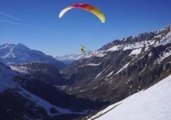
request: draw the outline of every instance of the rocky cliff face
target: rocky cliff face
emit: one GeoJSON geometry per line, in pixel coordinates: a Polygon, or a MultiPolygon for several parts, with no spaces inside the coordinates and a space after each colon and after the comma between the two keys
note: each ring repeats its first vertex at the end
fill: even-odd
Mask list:
{"type": "Polygon", "coordinates": [[[171,62],[170,64],[171,56],[171,28],[170,26],[157,31],[146,33],[140,34],[136,36],[131,36],[127,38],[120,40],[115,40],[109,44],[105,45],[97,51],[93,53],[88,56],[85,56],[72,64],[63,71],[64,75],[72,80],[72,84],[66,88],[66,91],[71,94],[76,95],[80,97],[89,99],[94,100],[98,100],[115,102],[120,100],[141,90],[146,88],[151,85],[157,82],[171,73],[171,62]]]}

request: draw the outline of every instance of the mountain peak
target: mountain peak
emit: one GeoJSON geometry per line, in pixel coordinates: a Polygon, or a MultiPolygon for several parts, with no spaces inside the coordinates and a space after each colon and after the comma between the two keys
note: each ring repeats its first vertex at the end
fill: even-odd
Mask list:
{"type": "Polygon", "coordinates": [[[14,48],[14,50],[18,50],[27,51],[32,50],[29,48],[25,45],[21,43],[17,43],[14,48]]]}
{"type": "Polygon", "coordinates": [[[29,48],[27,46],[21,43],[17,43],[16,46],[18,47],[29,48]]]}

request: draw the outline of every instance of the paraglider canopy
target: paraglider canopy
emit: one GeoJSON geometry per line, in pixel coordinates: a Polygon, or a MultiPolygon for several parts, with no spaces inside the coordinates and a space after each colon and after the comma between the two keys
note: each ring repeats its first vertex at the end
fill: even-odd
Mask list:
{"type": "Polygon", "coordinates": [[[89,4],[81,3],[76,3],[78,4],[74,4],[69,6],[65,8],[60,12],[59,17],[60,18],[68,11],[72,9],[77,8],[88,11],[89,12],[93,14],[103,23],[105,23],[105,16],[104,15],[100,10],[93,6],[89,4]]]}

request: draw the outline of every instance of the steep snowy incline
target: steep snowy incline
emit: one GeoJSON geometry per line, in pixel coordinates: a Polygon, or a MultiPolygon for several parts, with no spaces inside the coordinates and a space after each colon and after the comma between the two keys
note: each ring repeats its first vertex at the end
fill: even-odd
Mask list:
{"type": "Polygon", "coordinates": [[[171,79],[171,75],[161,81],[155,85],[145,90],[143,90],[121,101],[112,105],[101,111],[91,118],[89,118],[89,120],[93,120],[97,119],[98,120],[171,120],[171,79]]]}

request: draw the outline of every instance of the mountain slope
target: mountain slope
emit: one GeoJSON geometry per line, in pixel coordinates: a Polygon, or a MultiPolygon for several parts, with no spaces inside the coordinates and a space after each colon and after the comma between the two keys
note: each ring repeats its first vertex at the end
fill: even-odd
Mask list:
{"type": "Polygon", "coordinates": [[[60,107],[57,106],[52,104],[48,101],[34,94],[23,87],[22,84],[19,84],[18,81],[20,77],[22,77],[23,76],[13,71],[7,66],[3,64],[0,63],[0,104],[0,118],[4,120],[8,119],[15,120],[15,119],[20,120],[40,119],[45,120],[49,119],[50,120],[59,119],[63,118],[66,119],[70,119],[80,115],[80,114],[84,114],[79,112],[74,112],[68,109],[60,107]]]}
{"type": "Polygon", "coordinates": [[[59,71],[53,64],[43,63],[28,63],[26,64],[14,65],[10,65],[10,67],[11,69],[20,73],[26,76],[29,76],[31,78],[35,78],[39,79],[43,82],[53,85],[63,85],[61,84],[65,83],[65,79],[64,81],[62,77],[59,72],[59,71]]]}
{"type": "Polygon", "coordinates": [[[51,56],[47,55],[46,55],[43,53],[39,51],[29,49],[29,48],[24,45],[19,43],[20,44],[6,44],[0,45],[0,59],[3,63],[8,64],[16,64],[31,63],[31,62],[38,63],[51,63],[55,65],[58,69],[61,69],[65,66],[63,62],[58,61],[51,56]]]}
{"type": "Polygon", "coordinates": [[[21,120],[28,120],[32,119],[35,120],[40,119],[47,120],[57,120],[55,119],[64,120],[71,120],[78,117],[83,115],[87,115],[93,111],[101,107],[107,103],[103,102],[97,101],[92,101],[84,99],[71,95],[65,93],[58,88],[62,81],[60,77],[57,69],[53,66],[48,64],[42,63],[34,63],[30,64],[13,66],[11,68],[19,69],[24,68],[22,71],[25,71],[23,75],[22,72],[16,72],[12,71],[9,67],[3,64],[0,64],[0,102],[4,104],[0,104],[1,109],[0,118],[15,120],[14,119],[21,120]],[[6,111],[10,111],[7,114],[6,111]]]}
{"type": "Polygon", "coordinates": [[[170,120],[171,116],[171,108],[170,110],[171,102],[171,75],[161,81],[155,85],[147,89],[141,91],[119,102],[112,105],[101,111],[92,117],[91,116],[90,120],[116,120],[141,120],[170,120]]]}
{"type": "MultiPolygon", "coordinates": [[[[4,119],[10,118],[8,119],[13,119],[18,118],[16,119],[21,119],[25,116],[26,117],[28,116],[25,114],[28,114],[27,111],[24,111],[22,112],[21,110],[25,108],[26,110],[27,106],[23,104],[24,103],[31,107],[31,106],[30,106],[32,102],[24,97],[25,96],[27,96],[27,98],[30,98],[30,95],[33,95],[27,92],[23,89],[22,89],[18,83],[13,80],[15,80],[15,76],[18,74],[10,70],[10,68],[2,64],[0,64],[0,94],[1,100],[0,100],[2,104],[0,105],[2,109],[1,110],[1,115],[0,113],[1,119],[5,118],[4,119]],[[20,110],[20,114],[21,113],[23,113],[23,115],[23,116],[21,116],[17,115],[20,110]],[[8,100],[9,99],[13,99],[13,103],[12,100],[9,105],[8,100]],[[13,111],[13,114],[11,115],[8,114],[11,112],[13,111]],[[22,101],[23,103],[19,103],[22,101]],[[11,104],[12,102],[12,106],[11,104]],[[17,106],[19,107],[16,107],[17,106]]],[[[33,109],[35,109],[35,113],[36,111],[40,111],[35,107],[33,105],[32,108],[28,108],[27,110],[34,113],[32,110],[33,109]]],[[[35,117],[34,115],[31,117],[35,117]]],[[[46,113],[45,110],[44,112],[46,113]]]]}
{"type": "Polygon", "coordinates": [[[97,52],[90,55],[86,56],[82,59],[80,59],[69,66],[63,71],[64,76],[68,76],[65,78],[70,78],[71,81],[73,81],[72,85],[66,87],[66,91],[70,94],[76,95],[83,98],[94,100],[101,100],[105,101],[116,102],[121,100],[157,82],[167,76],[171,73],[171,62],[170,64],[171,56],[171,28],[170,26],[157,31],[146,33],[140,34],[136,36],[132,36],[127,38],[125,38],[119,41],[117,40],[110,43],[100,48],[97,52]]]}

